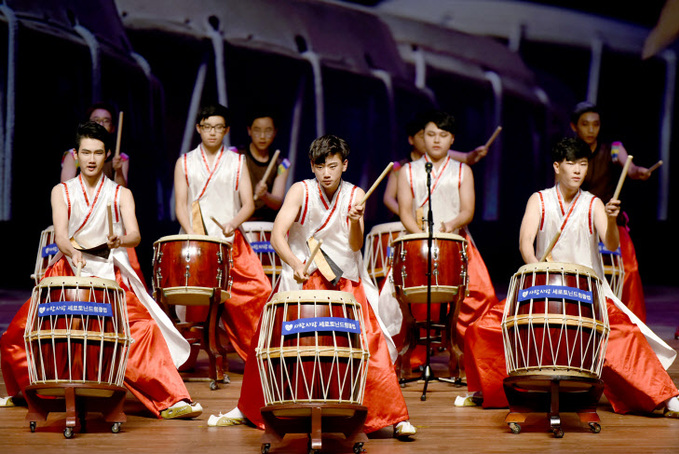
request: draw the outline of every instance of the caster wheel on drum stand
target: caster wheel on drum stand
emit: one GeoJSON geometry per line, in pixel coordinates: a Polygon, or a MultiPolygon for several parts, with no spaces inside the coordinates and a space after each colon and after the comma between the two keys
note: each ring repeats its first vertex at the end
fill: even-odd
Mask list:
{"type": "Polygon", "coordinates": [[[73,437],[73,428],[70,427],[66,427],[63,432],[65,438],[69,439],[73,437]]]}
{"type": "Polygon", "coordinates": [[[270,443],[263,443],[261,446],[261,453],[264,454],[268,454],[270,449],[270,443]]]}
{"type": "Polygon", "coordinates": [[[601,427],[599,423],[594,422],[590,422],[589,424],[590,430],[594,433],[600,433],[601,429],[601,427]]]}
{"type": "Polygon", "coordinates": [[[564,434],[564,432],[562,428],[560,427],[551,428],[555,438],[563,438],[564,434]]]}
{"type": "Polygon", "coordinates": [[[353,447],[353,452],[356,454],[360,454],[362,451],[363,453],[363,447],[364,443],[360,442],[356,443],[355,443],[353,447]]]}
{"type": "Polygon", "coordinates": [[[216,381],[214,380],[212,380],[209,386],[212,391],[217,390],[219,387],[216,381]]]}
{"type": "Polygon", "coordinates": [[[114,433],[118,433],[120,432],[121,424],[120,422],[116,422],[112,425],[111,430],[111,432],[114,433]]]}
{"type": "Polygon", "coordinates": [[[29,426],[31,432],[35,432],[36,428],[36,421],[30,421],[29,426]]]}
{"type": "Polygon", "coordinates": [[[223,384],[229,384],[231,383],[230,378],[228,375],[224,375],[224,377],[222,381],[223,384]]]}
{"type": "Polygon", "coordinates": [[[518,434],[521,432],[521,428],[520,424],[512,422],[513,423],[508,423],[508,425],[513,434],[518,434]]]}

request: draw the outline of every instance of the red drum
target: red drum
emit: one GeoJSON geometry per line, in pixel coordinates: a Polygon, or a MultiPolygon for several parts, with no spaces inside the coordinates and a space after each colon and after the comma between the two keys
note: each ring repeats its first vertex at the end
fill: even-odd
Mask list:
{"type": "Polygon", "coordinates": [[[262,313],[261,329],[256,353],[266,406],[286,403],[325,403],[362,404],[365,388],[369,356],[367,340],[361,306],[349,292],[301,290],[277,293],[266,305],[262,313]]]}
{"type": "Polygon", "coordinates": [[[273,289],[281,273],[282,269],[282,264],[280,258],[271,245],[270,241],[273,224],[272,222],[258,222],[253,221],[241,223],[241,226],[246,237],[253,250],[258,256],[262,264],[265,273],[271,281],[273,289]]]}
{"type": "MultiPolygon", "coordinates": [[[[64,392],[52,386],[74,383],[78,384],[122,386],[128,357],[128,350],[131,340],[124,291],[112,280],[65,276],[44,278],[33,290],[24,335],[26,348],[30,385],[50,385],[39,393],[46,395],[59,395],[64,392]]],[[[87,388],[78,390],[78,395],[87,395],[87,388]]],[[[91,393],[100,393],[101,389],[91,389],[91,393]]]]}
{"type": "Polygon", "coordinates": [[[218,238],[200,235],[173,235],[160,238],[154,244],[153,269],[153,280],[154,293],[160,291],[163,300],[169,304],[187,305],[207,305],[214,294],[214,289],[222,289],[221,298],[222,302],[229,298],[232,281],[230,274],[232,263],[232,245],[228,242],[218,238]]]}
{"type": "Polygon", "coordinates": [[[50,261],[59,250],[55,242],[55,234],[53,226],[50,226],[41,232],[41,236],[37,253],[34,273],[30,276],[35,280],[36,286],[43,277],[45,273],[50,261]]]}
{"type": "Polygon", "coordinates": [[[613,292],[618,298],[622,298],[623,285],[625,273],[622,255],[620,248],[618,247],[616,251],[611,251],[605,248],[603,243],[599,242],[599,251],[602,262],[605,278],[609,284],[613,292]]]}
{"type": "Polygon", "coordinates": [[[377,286],[378,280],[386,277],[388,272],[388,268],[391,262],[393,249],[393,241],[400,236],[406,233],[405,227],[400,221],[375,225],[370,231],[367,236],[364,251],[364,263],[369,275],[377,286]]]}
{"type": "Polygon", "coordinates": [[[605,298],[599,279],[591,268],[567,263],[542,263],[523,265],[512,278],[506,303],[502,324],[507,371],[510,376],[543,374],[548,375],[568,375],[576,377],[600,378],[610,329],[605,298]]]}
{"type": "MultiPolygon", "coordinates": [[[[431,303],[444,303],[454,301],[465,296],[467,285],[467,241],[459,235],[438,232],[433,235],[431,255],[432,269],[431,303]]],[[[393,241],[394,246],[393,263],[392,269],[394,286],[400,288],[408,303],[427,303],[428,241],[428,234],[420,233],[401,236],[393,241]]]]}

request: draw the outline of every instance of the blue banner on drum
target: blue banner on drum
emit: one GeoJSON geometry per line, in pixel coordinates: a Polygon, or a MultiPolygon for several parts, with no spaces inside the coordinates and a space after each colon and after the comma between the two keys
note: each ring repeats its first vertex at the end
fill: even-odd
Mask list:
{"type": "Polygon", "coordinates": [[[260,241],[258,242],[251,242],[250,244],[252,248],[255,253],[275,253],[275,251],[271,245],[269,241],[260,241]]]}
{"type": "Polygon", "coordinates": [[[316,317],[314,318],[306,318],[288,322],[283,322],[283,335],[320,331],[336,331],[360,334],[360,325],[357,320],[335,317],[316,317]]]}
{"type": "Polygon", "coordinates": [[[619,246],[615,251],[608,250],[604,245],[603,242],[599,242],[599,246],[598,246],[600,254],[604,254],[621,256],[621,250],[619,246]]]}
{"type": "Polygon", "coordinates": [[[57,247],[56,243],[52,243],[52,244],[47,245],[42,248],[41,254],[42,258],[54,255],[59,252],[58,245],[57,247]]]}
{"type": "Polygon", "coordinates": [[[40,304],[38,308],[38,315],[42,317],[47,316],[70,315],[99,316],[112,317],[112,309],[110,303],[102,303],[79,301],[66,301],[64,302],[53,302],[40,304]]]}
{"type": "Polygon", "coordinates": [[[542,285],[544,286],[535,286],[519,291],[518,301],[521,302],[529,299],[552,298],[562,298],[579,301],[584,303],[593,304],[593,296],[591,291],[565,286],[542,285]]]}

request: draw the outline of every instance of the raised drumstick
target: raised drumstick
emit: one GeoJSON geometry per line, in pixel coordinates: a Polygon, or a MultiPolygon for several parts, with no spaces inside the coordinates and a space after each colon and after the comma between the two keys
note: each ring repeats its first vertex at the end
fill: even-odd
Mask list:
{"type": "Polygon", "coordinates": [[[113,227],[112,214],[111,203],[107,204],[107,209],[108,229],[108,233],[109,237],[114,235],[113,234],[113,227]]]}
{"type": "Polygon", "coordinates": [[[305,274],[306,274],[316,254],[318,253],[323,242],[322,238],[321,240],[318,241],[305,265],[303,272],[305,274]]]}
{"type": "Polygon", "coordinates": [[[368,198],[377,187],[380,183],[387,175],[393,167],[393,162],[390,162],[370,188],[365,194],[361,202],[357,205],[364,205],[368,198]]]}
{"type": "Polygon", "coordinates": [[[120,154],[121,138],[122,129],[123,121],[123,113],[121,110],[119,113],[118,129],[117,132],[117,137],[116,148],[114,156],[118,158],[120,154]]]}
{"type": "Polygon", "coordinates": [[[495,140],[499,134],[502,130],[502,127],[498,125],[494,132],[488,140],[485,145],[486,148],[490,147],[490,146],[495,140]]]}
{"type": "Polygon", "coordinates": [[[623,184],[626,176],[628,172],[629,167],[631,164],[633,157],[632,155],[629,155],[623,167],[623,170],[620,176],[616,189],[612,198],[613,199],[617,200],[619,196],[623,184]]]}
{"type": "MultiPolygon", "coordinates": [[[[260,181],[261,182],[265,183],[269,176],[275,164],[280,153],[280,149],[277,149],[274,154],[267,168],[263,177],[260,181]]],[[[255,194],[254,199],[255,201],[259,197],[255,194]]]]}
{"type": "Polygon", "coordinates": [[[661,160],[658,161],[658,162],[648,169],[649,173],[651,173],[662,165],[663,165],[663,161],[661,160]]]}

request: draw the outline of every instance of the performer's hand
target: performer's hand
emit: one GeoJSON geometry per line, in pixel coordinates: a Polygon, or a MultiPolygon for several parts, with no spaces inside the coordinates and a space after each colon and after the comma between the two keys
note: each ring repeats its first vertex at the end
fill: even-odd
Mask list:
{"type": "Polygon", "coordinates": [[[448,223],[442,221],[440,227],[440,232],[447,233],[454,233],[454,228],[452,222],[448,222],[448,223]]]}
{"type": "Polygon", "coordinates": [[[302,263],[300,265],[294,268],[294,274],[293,276],[296,282],[301,283],[303,283],[307,281],[310,277],[304,270],[305,270],[305,265],[306,264],[302,263]]]}
{"type": "Polygon", "coordinates": [[[637,166],[636,171],[636,178],[643,181],[648,180],[652,173],[648,168],[642,167],[637,166]]]}
{"type": "Polygon", "coordinates": [[[467,165],[472,165],[478,162],[487,155],[488,149],[485,145],[481,145],[468,153],[467,160],[467,165]]]}
{"type": "Polygon", "coordinates": [[[615,199],[611,199],[605,206],[606,215],[610,218],[617,218],[620,212],[620,200],[615,199]]]}
{"type": "Polygon", "coordinates": [[[362,217],[363,217],[365,208],[365,205],[353,205],[349,211],[348,216],[351,221],[355,223],[355,222],[359,222],[362,217]]]}
{"type": "Polygon", "coordinates": [[[258,199],[262,199],[268,191],[268,190],[267,186],[265,182],[260,181],[256,184],[254,194],[257,198],[258,199]]]}
{"type": "Polygon", "coordinates": [[[120,155],[116,156],[115,155],[113,159],[112,160],[112,166],[115,171],[119,171],[122,169],[123,161],[120,155]]]}
{"type": "Polygon", "coordinates": [[[107,244],[109,248],[109,249],[113,249],[118,248],[122,246],[122,240],[119,236],[114,234],[115,235],[109,235],[107,238],[107,244]]]}
{"type": "Polygon", "coordinates": [[[233,235],[235,231],[235,228],[230,221],[223,226],[223,230],[222,230],[225,237],[229,237],[233,235]]]}
{"type": "Polygon", "coordinates": [[[73,263],[76,267],[80,264],[82,268],[86,265],[86,261],[81,251],[74,249],[74,250],[71,255],[71,258],[73,263]]]}

